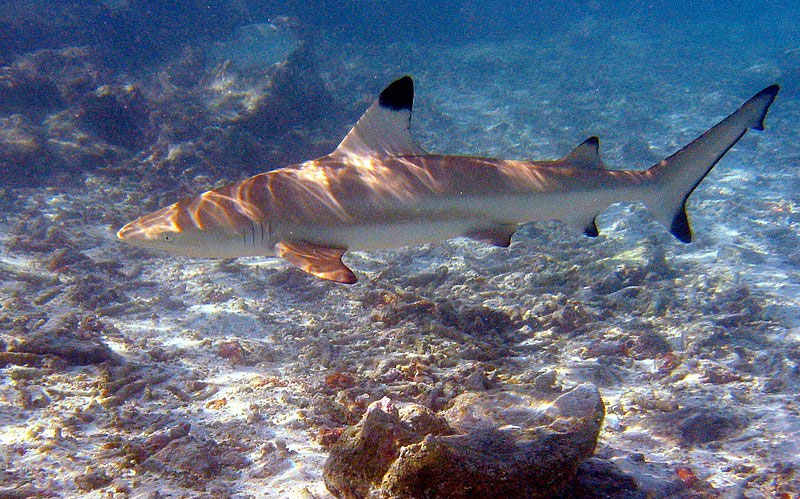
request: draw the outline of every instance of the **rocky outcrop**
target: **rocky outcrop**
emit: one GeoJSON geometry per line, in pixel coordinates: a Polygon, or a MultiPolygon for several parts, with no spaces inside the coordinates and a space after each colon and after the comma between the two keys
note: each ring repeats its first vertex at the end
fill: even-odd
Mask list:
{"type": "Polygon", "coordinates": [[[118,358],[101,338],[102,334],[113,327],[91,316],[81,318],[78,314],[66,314],[50,320],[39,329],[27,336],[23,342],[14,348],[14,352],[42,355],[49,355],[57,357],[71,365],[85,365],[118,360],[118,358]]]}
{"type": "MultiPolygon", "coordinates": [[[[312,47],[296,38],[291,28],[265,24],[244,25],[237,37],[222,45],[231,49],[215,52],[214,45],[187,46],[151,71],[120,73],[96,46],[43,49],[21,55],[0,70],[0,171],[7,175],[6,185],[35,185],[46,178],[77,179],[77,173],[102,170],[141,170],[160,192],[175,186],[177,178],[193,182],[196,177],[220,178],[262,171],[264,165],[297,161],[328,153],[336,145],[323,138],[335,133],[314,133],[322,127],[338,129],[337,116],[330,110],[339,108],[319,73],[312,47]]],[[[211,187],[198,184],[193,190],[211,187]]]]}
{"type": "Polygon", "coordinates": [[[103,85],[92,92],[88,92],[80,101],[78,116],[79,121],[98,136],[110,144],[119,146],[131,150],[135,150],[146,144],[149,111],[147,102],[142,93],[135,85],[103,85]]]}
{"type": "Polygon", "coordinates": [[[448,409],[438,415],[418,404],[402,404],[395,406],[386,400],[372,405],[360,422],[347,430],[332,448],[324,470],[325,485],[338,498],[382,497],[387,498],[415,498],[518,497],[539,498],[550,497],[560,490],[574,477],[580,463],[593,453],[604,414],[604,406],[595,385],[584,384],[556,398],[505,391],[465,393],[455,398],[448,409]]]}

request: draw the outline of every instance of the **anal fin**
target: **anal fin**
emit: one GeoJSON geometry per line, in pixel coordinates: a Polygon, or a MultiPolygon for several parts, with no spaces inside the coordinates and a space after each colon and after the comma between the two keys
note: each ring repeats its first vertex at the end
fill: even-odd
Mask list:
{"type": "Polygon", "coordinates": [[[517,229],[517,225],[503,225],[471,231],[465,234],[466,237],[499,247],[504,247],[506,248],[510,246],[512,236],[517,229]]]}
{"type": "Polygon", "coordinates": [[[346,284],[354,284],[357,280],[355,274],[340,260],[346,249],[325,247],[302,241],[280,241],[275,248],[276,254],[294,266],[307,273],[320,278],[346,284]]]}

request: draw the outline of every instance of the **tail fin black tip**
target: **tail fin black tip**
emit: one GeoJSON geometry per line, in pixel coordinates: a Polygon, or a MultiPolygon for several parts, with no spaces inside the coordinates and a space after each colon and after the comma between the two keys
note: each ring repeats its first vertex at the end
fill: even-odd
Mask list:
{"type": "Polygon", "coordinates": [[[777,84],[774,84],[767,87],[758,93],[755,97],[759,97],[763,96],[768,95],[773,98],[776,96],[779,91],[781,87],[777,84]]]}
{"type": "Polygon", "coordinates": [[[676,213],[670,227],[670,232],[680,241],[689,244],[692,240],[692,233],[685,207],[685,202],[676,213]]]}
{"type": "Polygon", "coordinates": [[[764,89],[755,95],[751,100],[752,101],[758,100],[766,98],[767,100],[764,106],[764,110],[757,124],[752,127],[755,130],[764,131],[764,120],[767,112],[772,103],[775,99],[780,89],[780,85],[774,84],[764,89]]]}

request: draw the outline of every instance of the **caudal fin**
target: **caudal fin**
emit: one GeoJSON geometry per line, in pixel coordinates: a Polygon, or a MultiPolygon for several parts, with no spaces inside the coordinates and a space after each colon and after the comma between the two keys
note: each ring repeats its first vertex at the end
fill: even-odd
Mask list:
{"type": "Polygon", "coordinates": [[[692,233],[686,212],[685,203],[689,196],[727,151],[750,129],[763,130],[765,117],[780,88],[778,85],[772,85],[757,93],[734,112],[686,146],[649,169],[653,176],[656,186],[652,199],[646,201],[648,207],[655,217],[665,225],[676,238],[685,243],[692,242],[692,233]]]}

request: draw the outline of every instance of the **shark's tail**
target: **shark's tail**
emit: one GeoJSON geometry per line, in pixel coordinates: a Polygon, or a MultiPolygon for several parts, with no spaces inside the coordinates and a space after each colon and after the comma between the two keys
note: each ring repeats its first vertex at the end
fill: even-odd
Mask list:
{"type": "Polygon", "coordinates": [[[646,204],[655,217],[665,225],[676,238],[685,243],[692,242],[692,233],[687,216],[685,205],[687,198],[728,150],[750,129],[763,130],[765,115],[780,89],[779,85],[772,85],[757,93],[733,113],[677,152],[656,164],[647,171],[652,174],[656,186],[651,199],[647,200],[646,204]]]}

